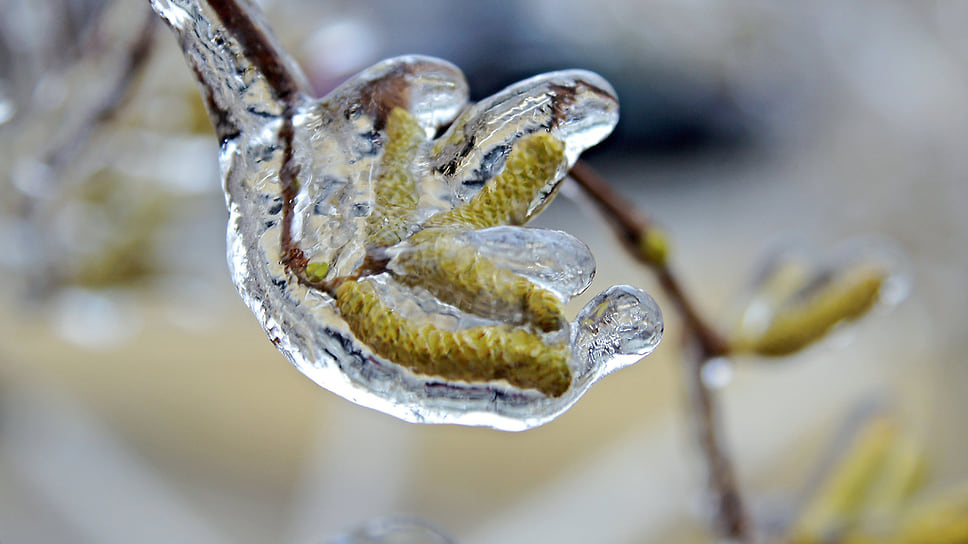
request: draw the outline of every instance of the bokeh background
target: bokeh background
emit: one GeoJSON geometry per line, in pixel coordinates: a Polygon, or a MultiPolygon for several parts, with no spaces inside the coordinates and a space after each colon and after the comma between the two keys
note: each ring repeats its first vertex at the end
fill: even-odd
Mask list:
{"type": "MultiPolygon", "coordinates": [[[[537,224],[568,231],[590,244],[600,266],[591,294],[618,282],[647,288],[666,309],[666,339],[653,356],[603,381],[569,412],[542,428],[515,435],[474,428],[413,426],[350,404],[306,380],[276,352],[234,291],[223,258],[225,211],[216,172],[216,145],[189,72],[170,32],[156,24],[145,66],[109,116],[98,113],[119,88],[132,51],[147,31],[145,4],[120,0],[0,0],[0,402],[0,542],[321,543],[385,516],[416,516],[463,543],[600,542],[705,542],[702,469],[688,428],[680,369],[679,320],[648,272],[622,253],[605,224],[582,199],[558,198],[537,224]]],[[[274,0],[262,2],[266,17],[321,94],[380,58],[411,52],[441,56],[464,69],[476,99],[539,71],[576,67],[598,71],[615,85],[623,112],[614,136],[585,156],[673,237],[673,263],[711,320],[724,330],[734,328],[756,272],[773,247],[800,243],[821,258],[840,243],[860,237],[892,238],[908,256],[911,288],[909,299],[891,311],[882,310],[802,354],[782,360],[736,359],[721,379],[725,430],[756,519],[769,529],[795,518],[823,463],[871,408],[888,411],[921,445],[928,463],[925,493],[968,479],[968,339],[968,253],[968,152],[968,4],[953,1],[775,2],[764,0],[672,0],[427,2],[274,0]]]]}

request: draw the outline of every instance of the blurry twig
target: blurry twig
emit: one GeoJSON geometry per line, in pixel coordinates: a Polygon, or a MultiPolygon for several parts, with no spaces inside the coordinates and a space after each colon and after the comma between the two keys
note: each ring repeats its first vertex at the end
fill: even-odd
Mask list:
{"type": "Polygon", "coordinates": [[[55,175],[66,165],[73,160],[98,126],[111,119],[130,95],[130,89],[146,65],[151,52],[155,30],[157,26],[157,17],[149,7],[143,21],[136,35],[137,37],[127,50],[120,69],[118,79],[76,129],[45,154],[43,161],[55,175]]]}
{"type": "MultiPolygon", "coordinates": [[[[150,58],[155,30],[157,26],[157,18],[149,7],[131,42],[124,48],[116,80],[107,85],[103,96],[81,115],[79,123],[68,129],[45,150],[38,155],[37,160],[43,168],[30,171],[33,179],[29,180],[46,193],[57,195],[63,183],[65,171],[78,157],[98,128],[112,119],[119,109],[131,95],[131,90],[150,58]]],[[[31,275],[27,282],[32,294],[42,295],[48,292],[51,285],[57,283],[62,271],[49,259],[50,251],[45,246],[49,241],[43,237],[31,238],[22,241],[23,245],[38,256],[38,273],[31,275]]],[[[17,213],[27,222],[36,225],[46,226],[50,217],[45,208],[48,200],[29,193],[15,196],[17,213]]],[[[83,55],[93,53],[83,50],[80,62],[86,61],[83,55]]],[[[106,18],[102,13],[101,20],[106,18]]]]}
{"type": "Polygon", "coordinates": [[[751,527],[734,474],[733,464],[721,441],[722,427],[712,392],[702,378],[702,369],[709,360],[729,353],[729,343],[704,320],[667,261],[667,247],[664,234],[650,221],[611,188],[607,181],[583,161],[578,161],[569,174],[591,198],[611,225],[629,253],[656,273],[660,284],[684,318],[685,327],[687,388],[698,441],[706,464],[709,490],[715,505],[716,529],[721,536],[741,542],[751,542],[751,527]]]}

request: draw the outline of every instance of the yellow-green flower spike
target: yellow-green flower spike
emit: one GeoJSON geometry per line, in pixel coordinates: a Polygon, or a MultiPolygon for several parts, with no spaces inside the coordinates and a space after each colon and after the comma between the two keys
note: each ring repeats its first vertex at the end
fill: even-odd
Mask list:
{"type": "Polygon", "coordinates": [[[409,217],[417,207],[418,199],[417,189],[410,168],[414,161],[419,144],[426,138],[425,132],[411,114],[398,106],[391,111],[385,124],[386,144],[378,166],[374,188],[374,201],[373,210],[367,221],[367,244],[372,247],[386,247],[399,242],[406,237],[409,217]]]}
{"type": "Polygon", "coordinates": [[[854,441],[829,478],[824,482],[816,496],[812,499],[795,525],[788,540],[794,544],[818,544],[830,541],[830,537],[848,532],[856,522],[857,515],[869,490],[877,478],[884,462],[895,442],[898,431],[897,427],[891,420],[877,419],[867,425],[854,441]]]}
{"type": "Polygon", "coordinates": [[[881,523],[895,519],[902,508],[923,484],[927,470],[927,463],[924,448],[911,434],[899,434],[883,462],[876,479],[867,491],[860,517],[881,523]]]}
{"type": "Polygon", "coordinates": [[[940,496],[929,501],[918,504],[904,517],[898,536],[892,542],[898,544],[963,544],[968,542],[968,484],[962,483],[940,496]]]}
{"type": "Polygon", "coordinates": [[[434,215],[426,221],[425,227],[444,227],[485,228],[500,225],[522,225],[538,210],[533,209],[542,192],[547,190],[566,160],[562,141],[546,132],[537,132],[521,138],[512,148],[502,173],[489,182],[467,203],[452,210],[434,215]]]}
{"type": "Polygon", "coordinates": [[[472,247],[460,244],[449,231],[421,231],[413,237],[414,247],[398,256],[394,263],[406,272],[396,278],[403,283],[424,287],[442,301],[453,305],[466,312],[518,325],[532,323],[540,330],[547,332],[561,329],[566,322],[561,301],[550,291],[540,288],[524,277],[497,266],[472,247]]]}
{"type": "Polygon", "coordinates": [[[864,267],[858,270],[850,271],[822,286],[815,292],[809,293],[800,300],[779,311],[762,334],[749,338],[741,338],[734,343],[734,350],[769,356],[782,356],[794,353],[825,336],[838,323],[859,318],[871,309],[877,301],[886,278],[884,270],[864,267]]]}
{"type": "Polygon", "coordinates": [[[571,373],[567,364],[568,352],[567,345],[549,346],[537,336],[520,329],[499,325],[474,327],[451,332],[429,325],[417,326],[384,304],[369,283],[350,280],[341,284],[335,291],[337,306],[353,333],[379,355],[420,374],[439,377],[443,379],[476,382],[504,380],[516,387],[537,390],[548,396],[557,397],[567,391],[571,383],[571,373]]]}

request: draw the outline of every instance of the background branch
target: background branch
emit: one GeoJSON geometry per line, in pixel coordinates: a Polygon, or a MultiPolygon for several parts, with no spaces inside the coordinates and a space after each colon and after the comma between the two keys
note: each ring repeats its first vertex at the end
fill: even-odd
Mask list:
{"type": "Polygon", "coordinates": [[[622,244],[631,255],[654,271],[661,286],[683,317],[684,361],[692,422],[706,467],[708,487],[714,507],[716,532],[722,537],[743,542],[751,542],[752,533],[744,502],[735,478],[733,464],[721,440],[722,427],[713,393],[703,379],[703,368],[711,359],[729,354],[729,343],[705,321],[680,281],[667,262],[667,246],[664,233],[613,189],[608,182],[584,161],[578,161],[570,172],[571,176],[591,199],[615,231],[622,244]]]}
{"type": "Polygon", "coordinates": [[[73,160],[84,146],[98,127],[111,119],[131,95],[130,90],[145,66],[150,56],[158,17],[148,8],[134,41],[126,51],[119,71],[117,80],[107,91],[104,96],[94,107],[77,129],[61,140],[61,144],[56,146],[45,154],[43,161],[54,173],[52,179],[58,179],[61,170],[73,160]]]}

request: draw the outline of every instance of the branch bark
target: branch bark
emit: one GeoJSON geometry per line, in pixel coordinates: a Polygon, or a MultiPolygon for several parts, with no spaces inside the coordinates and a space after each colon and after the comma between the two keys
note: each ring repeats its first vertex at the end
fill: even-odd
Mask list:
{"type": "Polygon", "coordinates": [[[729,354],[729,343],[704,320],[697,307],[666,260],[666,252],[655,250],[650,240],[665,238],[655,225],[615,191],[608,182],[585,162],[579,160],[569,174],[592,200],[615,231],[617,236],[631,255],[654,271],[661,286],[683,317],[685,350],[684,362],[693,427],[706,466],[708,491],[714,504],[715,530],[721,537],[741,542],[752,542],[752,530],[735,476],[732,461],[722,442],[722,426],[715,397],[702,378],[703,368],[711,359],[729,354]]]}

